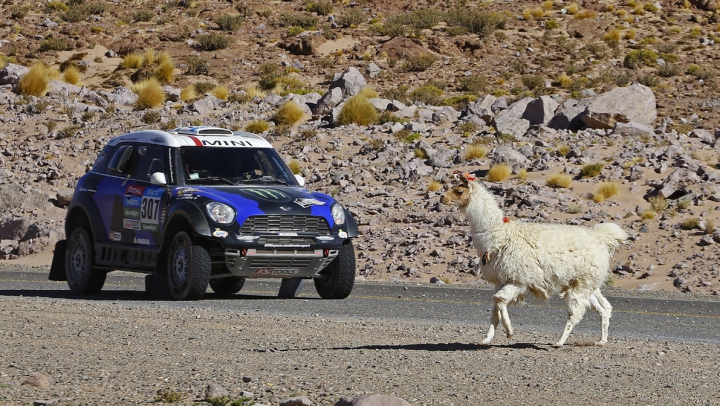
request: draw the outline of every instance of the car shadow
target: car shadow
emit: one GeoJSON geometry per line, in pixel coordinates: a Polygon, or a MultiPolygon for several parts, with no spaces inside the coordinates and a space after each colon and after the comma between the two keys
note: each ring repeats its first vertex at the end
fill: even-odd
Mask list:
{"type": "MultiPolygon", "coordinates": [[[[56,299],[73,299],[89,301],[137,301],[160,302],[177,302],[173,300],[150,295],[143,291],[135,290],[104,290],[97,294],[91,295],[78,295],[66,290],[50,290],[28,289],[8,290],[0,290],[0,296],[13,297],[36,297],[56,299]]],[[[236,300],[257,300],[280,299],[277,295],[239,294],[218,294],[209,292],[199,301],[206,301],[211,300],[215,301],[236,300]]],[[[300,296],[293,298],[282,298],[282,300],[319,300],[321,298],[300,296]]]]}

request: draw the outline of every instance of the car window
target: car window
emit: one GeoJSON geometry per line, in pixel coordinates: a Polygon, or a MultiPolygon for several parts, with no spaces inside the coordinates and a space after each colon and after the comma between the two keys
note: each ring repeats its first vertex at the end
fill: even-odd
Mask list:
{"type": "Polygon", "coordinates": [[[119,145],[115,150],[111,159],[107,166],[106,171],[107,174],[119,176],[127,176],[130,165],[130,159],[132,155],[133,147],[130,145],[119,145]]]}
{"type": "Polygon", "coordinates": [[[269,177],[279,179],[285,183],[292,185],[297,184],[294,177],[277,153],[273,149],[249,148],[197,147],[187,147],[181,149],[181,165],[184,177],[187,183],[240,183],[245,184],[269,177]]]}
{"type": "MultiPolygon", "coordinates": [[[[163,147],[156,145],[142,145],[137,148],[137,157],[132,157],[137,159],[137,163],[131,177],[138,180],[149,182],[152,174],[156,172],[161,172],[165,173],[165,165],[163,157],[163,147]]],[[[132,162],[135,159],[131,159],[132,162]]]]}
{"type": "Polygon", "coordinates": [[[103,149],[96,159],[91,170],[95,172],[103,173],[108,163],[109,157],[112,152],[113,147],[108,145],[103,148],[103,149]]]}

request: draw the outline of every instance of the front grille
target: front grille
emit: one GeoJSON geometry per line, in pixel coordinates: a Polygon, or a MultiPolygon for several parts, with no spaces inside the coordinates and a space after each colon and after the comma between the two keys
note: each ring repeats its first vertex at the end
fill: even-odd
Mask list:
{"type": "Polygon", "coordinates": [[[320,235],[330,235],[330,230],[326,220],[322,217],[310,216],[250,216],[244,223],[240,230],[240,235],[255,235],[260,234],[288,232],[309,233],[320,235]]]}
{"type": "Polygon", "coordinates": [[[273,257],[249,257],[249,262],[248,267],[253,268],[297,268],[304,269],[310,267],[313,262],[317,262],[317,258],[280,257],[277,256],[273,257]]]}
{"type": "Polygon", "coordinates": [[[296,237],[284,237],[268,236],[266,237],[262,237],[257,240],[259,244],[313,244],[316,242],[314,238],[296,237]]]}

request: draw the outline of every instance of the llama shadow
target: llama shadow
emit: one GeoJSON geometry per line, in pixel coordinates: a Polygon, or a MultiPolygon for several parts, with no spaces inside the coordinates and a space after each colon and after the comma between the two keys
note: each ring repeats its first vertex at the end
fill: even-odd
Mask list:
{"type": "Polygon", "coordinates": [[[419,351],[442,352],[467,351],[483,351],[495,348],[514,349],[529,349],[543,351],[548,351],[550,350],[530,343],[518,343],[502,345],[481,345],[470,343],[425,343],[421,344],[371,345],[352,347],[340,347],[328,348],[332,350],[356,350],[360,349],[367,350],[398,350],[419,351]]]}

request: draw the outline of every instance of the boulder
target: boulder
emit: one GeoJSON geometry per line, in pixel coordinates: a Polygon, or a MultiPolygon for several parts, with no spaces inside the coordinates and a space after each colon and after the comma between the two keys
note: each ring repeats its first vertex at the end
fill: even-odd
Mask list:
{"type": "Polygon", "coordinates": [[[555,114],[552,119],[547,123],[548,127],[555,129],[577,131],[584,125],[581,119],[582,114],[593,99],[581,99],[583,100],[568,99],[557,109],[555,114]]]}
{"type": "Polygon", "coordinates": [[[18,82],[19,78],[29,71],[29,68],[17,64],[9,63],[4,68],[0,69],[0,85],[10,84],[14,85],[18,82]]]}
{"type": "Polygon", "coordinates": [[[522,117],[530,122],[531,125],[547,125],[553,117],[555,112],[558,107],[558,103],[550,96],[541,96],[541,97],[531,101],[527,106],[522,117]]]}
{"type": "Polygon", "coordinates": [[[670,198],[674,193],[682,190],[686,187],[698,183],[701,179],[696,173],[686,168],[678,168],[662,181],[663,182],[658,191],[659,194],[666,198],[670,198]]]}
{"type": "Polygon", "coordinates": [[[334,406],[412,406],[410,403],[403,399],[398,397],[381,395],[364,395],[356,398],[352,398],[343,396],[334,406]]]}
{"type": "Polygon", "coordinates": [[[343,99],[342,89],[335,87],[337,88],[332,88],[321,97],[317,102],[313,110],[313,114],[319,116],[323,116],[327,114],[341,103],[343,99]]]}
{"type": "Polygon", "coordinates": [[[656,102],[655,96],[649,87],[639,84],[635,84],[625,87],[618,87],[596,97],[592,101],[587,107],[581,118],[583,122],[588,128],[611,129],[618,122],[626,123],[631,121],[647,125],[651,125],[657,117],[656,102]]]}
{"type": "Polygon", "coordinates": [[[494,95],[487,95],[481,99],[471,103],[466,106],[462,113],[462,117],[475,116],[481,118],[485,124],[490,124],[495,116],[492,107],[497,99],[494,95]]]}
{"type": "Polygon", "coordinates": [[[502,145],[496,149],[493,153],[493,165],[501,163],[505,163],[512,167],[514,172],[522,168],[526,168],[531,161],[521,153],[512,148],[508,146],[502,145]]]}
{"type": "Polygon", "coordinates": [[[493,121],[492,124],[498,134],[510,134],[517,138],[522,137],[529,128],[530,124],[529,120],[522,118],[529,103],[533,101],[533,98],[528,97],[514,103],[507,109],[498,112],[493,121]]]}
{"type": "Polygon", "coordinates": [[[323,36],[315,35],[301,38],[293,38],[280,46],[287,50],[292,54],[297,55],[317,55],[318,47],[327,41],[323,36]]]}
{"type": "Polygon", "coordinates": [[[353,67],[351,67],[341,73],[335,74],[330,85],[330,89],[337,88],[341,89],[343,97],[355,96],[367,83],[365,79],[359,70],[353,67]]]}
{"type": "Polygon", "coordinates": [[[615,124],[613,132],[622,136],[632,136],[636,137],[645,136],[654,136],[655,134],[653,127],[639,123],[633,122],[623,123],[619,122],[615,124]]]}

